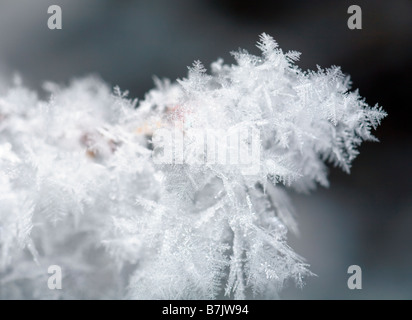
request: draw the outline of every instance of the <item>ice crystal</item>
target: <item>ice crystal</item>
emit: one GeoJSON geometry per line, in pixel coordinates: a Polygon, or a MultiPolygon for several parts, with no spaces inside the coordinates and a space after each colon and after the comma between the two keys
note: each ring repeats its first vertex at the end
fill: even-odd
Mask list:
{"type": "Polygon", "coordinates": [[[262,34],[257,46],[263,52],[259,57],[243,51],[232,53],[237,63],[228,65],[219,60],[211,65],[211,75],[197,60],[189,70],[187,78],[174,82],[156,80],[156,88],[150,91],[142,101],[132,100],[117,87],[112,91],[102,81],[92,78],[74,80],[67,88],[47,82],[44,89],[51,94],[47,101],[38,98],[37,94],[18,83],[0,95],[0,298],[113,298],[152,299],[192,299],[276,297],[289,278],[301,286],[303,277],[309,275],[308,266],[286,243],[287,230],[297,231],[286,189],[308,192],[318,184],[328,186],[326,161],[348,171],[358,152],[357,148],[363,140],[376,140],[371,133],[386,114],[378,107],[369,107],[356,91],[351,91],[349,78],[337,67],[304,72],[294,64],[300,53],[293,51],[284,53],[270,36],[262,34]],[[47,286],[47,268],[50,264],[62,266],[63,290],[49,290],[47,286]]]}

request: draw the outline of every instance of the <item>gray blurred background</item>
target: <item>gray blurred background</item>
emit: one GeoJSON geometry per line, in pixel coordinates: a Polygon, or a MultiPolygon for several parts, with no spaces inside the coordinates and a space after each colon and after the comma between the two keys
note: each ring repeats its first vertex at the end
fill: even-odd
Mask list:
{"type": "Polygon", "coordinates": [[[35,89],[40,89],[43,82],[49,80],[64,84],[74,77],[96,74],[109,83],[130,91],[133,97],[143,98],[145,92],[152,88],[152,75],[174,79],[186,75],[186,67],[198,58],[207,66],[219,56],[232,63],[229,52],[240,47],[258,54],[255,44],[260,33],[265,32],[273,36],[284,50],[294,49],[303,52],[299,66],[304,69],[340,65],[344,72],[352,75],[353,88],[358,88],[369,104],[380,103],[389,114],[376,133],[381,143],[365,143],[360,149],[360,156],[354,161],[351,175],[347,175],[332,167],[330,172],[331,188],[320,189],[309,195],[292,195],[296,209],[301,233],[299,238],[290,234],[290,244],[300,254],[306,258],[317,277],[310,278],[302,290],[291,285],[281,294],[284,299],[412,299],[412,146],[411,142],[412,42],[412,0],[371,0],[367,1],[293,0],[163,0],[137,1],[125,0],[0,0],[0,73],[7,77],[18,71],[22,75],[25,83],[35,89]],[[53,4],[61,5],[63,13],[63,30],[49,30],[47,26],[47,7],[53,4]],[[363,290],[349,290],[347,286],[347,267],[354,264],[361,266],[363,273],[363,290]],[[363,30],[349,30],[347,26],[347,8],[353,4],[360,5],[363,13],[363,30]]]}

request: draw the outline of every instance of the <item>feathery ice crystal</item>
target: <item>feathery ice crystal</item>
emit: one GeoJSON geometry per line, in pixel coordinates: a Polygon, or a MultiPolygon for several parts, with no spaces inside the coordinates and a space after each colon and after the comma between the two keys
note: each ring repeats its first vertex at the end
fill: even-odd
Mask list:
{"type": "MultiPolygon", "coordinates": [[[[304,72],[293,64],[300,57],[298,52],[283,52],[269,35],[262,34],[258,46],[263,54],[257,57],[244,51],[233,53],[237,64],[227,65],[220,60],[211,65],[211,74],[207,74],[200,62],[195,62],[187,77],[174,83],[159,80],[143,101],[131,100],[116,87],[113,93],[100,79],[88,78],[73,81],[67,88],[50,83],[44,85],[51,98],[46,102],[18,83],[0,94],[0,298],[73,298],[204,299],[224,297],[239,299],[251,297],[277,297],[286,280],[291,279],[301,286],[304,276],[310,275],[307,264],[286,244],[286,230],[297,231],[285,187],[304,193],[319,185],[328,186],[326,160],[348,172],[358,146],[363,140],[375,140],[371,132],[385,115],[381,108],[368,106],[356,91],[350,91],[350,80],[336,67],[304,72]],[[246,174],[241,164],[204,162],[163,163],[155,160],[166,149],[165,141],[156,137],[158,130],[180,131],[186,160],[204,158],[204,145],[194,136],[195,129],[226,133],[231,127],[258,133],[259,158],[254,160],[255,174],[246,174]],[[63,290],[48,290],[48,265],[60,265],[63,273],[63,290]]],[[[239,144],[251,145],[248,137],[239,144]]],[[[217,146],[226,153],[226,144],[217,146]]]]}

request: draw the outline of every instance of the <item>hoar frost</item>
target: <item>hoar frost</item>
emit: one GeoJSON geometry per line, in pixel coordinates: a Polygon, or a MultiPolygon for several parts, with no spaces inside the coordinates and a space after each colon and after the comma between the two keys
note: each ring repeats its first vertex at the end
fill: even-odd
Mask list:
{"type": "MultiPolygon", "coordinates": [[[[118,298],[147,299],[191,299],[277,297],[285,282],[291,279],[301,286],[304,277],[310,274],[308,266],[286,243],[287,230],[296,231],[296,225],[285,189],[307,192],[319,185],[328,186],[326,160],[348,172],[352,161],[356,157],[358,145],[364,140],[376,140],[371,133],[386,114],[380,108],[368,106],[356,91],[350,91],[350,80],[336,67],[305,72],[294,65],[300,54],[293,51],[284,53],[270,36],[262,33],[258,46],[263,55],[255,56],[243,51],[233,53],[237,64],[227,65],[220,60],[212,64],[210,75],[198,61],[189,70],[188,77],[175,83],[156,80],[156,88],[148,93],[143,101],[131,100],[116,87],[113,93],[101,80],[90,78],[73,81],[67,88],[49,83],[44,88],[51,94],[48,101],[39,99],[37,94],[18,84],[0,94],[0,298],[118,298]],[[184,139],[179,143],[187,159],[204,158],[204,145],[191,136],[194,128],[223,133],[230,128],[258,132],[259,158],[254,160],[255,171],[245,173],[243,163],[165,162],[155,160],[165,151],[165,140],[155,138],[160,129],[179,133],[184,139]],[[47,268],[51,265],[61,266],[63,291],[47,289],[47,268]]],[[[251,141],[247,134],[239,143],[247,146],[251,141]]]]}

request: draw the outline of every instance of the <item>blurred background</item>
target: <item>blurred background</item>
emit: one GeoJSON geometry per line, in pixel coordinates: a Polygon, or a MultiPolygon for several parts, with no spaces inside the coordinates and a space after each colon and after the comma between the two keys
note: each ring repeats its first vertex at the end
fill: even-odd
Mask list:
{"type": "Polygon", "coordinates": [[[152,75],[174,79],[185,77],[188,65],[198,58],[207,66],[219,57],[230,63],[234,61],[228,52],[242,48],[257,54],[256,42],[260,33],[265,32],[273,36],[284,50],[302,51],[301,61],[297,64],[304,69],[315,69],[317,64],[323,67],[338,65],[352,78],[353,84],[370,105],[380,104],[389,114],[375,133],[381,143],[363,143],[359,157],[354,161],[351,175],[347,175],[334,168],[330,169],[331,188],[320,189],[309,195],[291,194],[296,208],[300,232],[300,237],[290,235],[289,240],[292,247],[307,260],[317,277],[309,278],[302,290],[291,285],[283,291],[281,298],[289,299],[412,299],[412,145],[411,141],[412,43],[412,0],[277,0],[162,0],[139,1],[124,0],[0,0],[0,75],[6,83],[16,71],[21,74],[25,83],[38,91],[46,80],[66,84],[74,77],[96,74],[109,83],[130,91],[131,96],[141,98],[152,86],[152,75]],[[47,7],[53,4],[61,5],[63,15],[63,30],[49,30],[47,26],[47,7]],[[363,279],[362,290],[349,290],[347,286],[347,268],[353,264],[361,266],[363,279]],[[362,30],[348,30],[348,7],[353,4],[359,5],[362,10],[362,30]]]}

